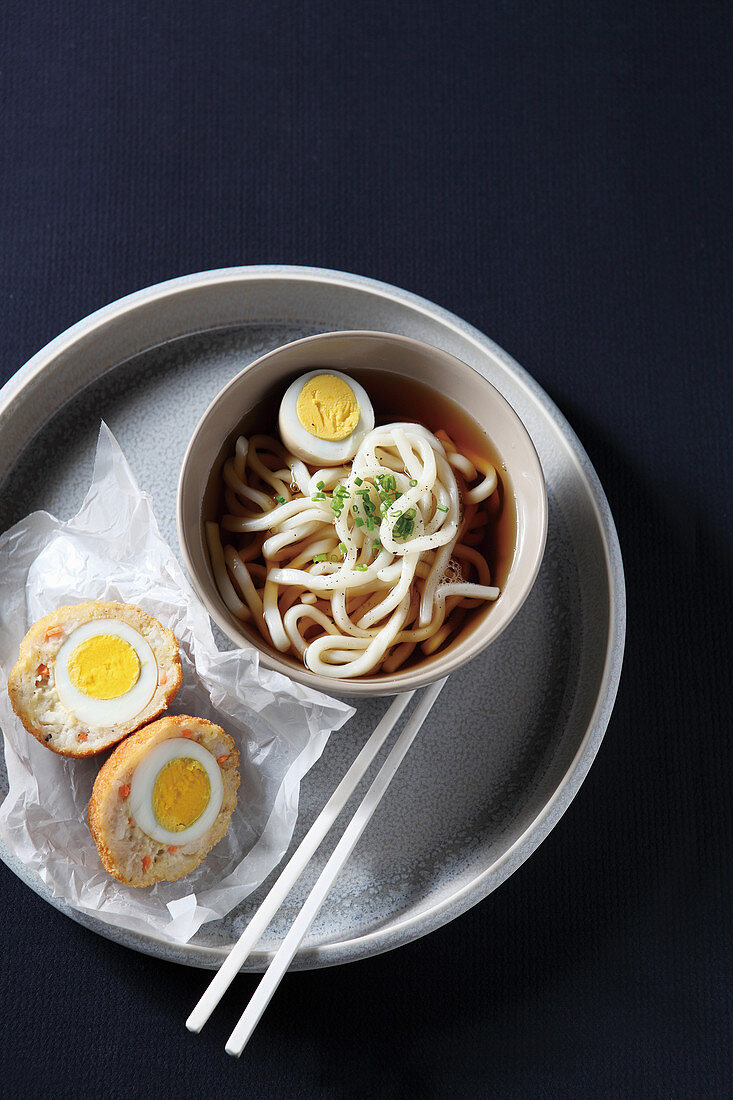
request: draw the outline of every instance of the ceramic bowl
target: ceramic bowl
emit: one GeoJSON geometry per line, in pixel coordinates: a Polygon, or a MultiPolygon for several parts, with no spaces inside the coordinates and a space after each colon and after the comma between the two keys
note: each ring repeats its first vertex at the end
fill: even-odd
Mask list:
{"type": "Polygon", "coordinates": [[[523,423],[502,395],[478,372],[450,354],[409,337],[376,332],[347,331],[312,336],[283,346],[250,363],[218,393],[197,425],[185,455],[178,486],[177,521],[182,555],[195,591],[214,620],[235,646],[257,649],[262,665],[318,690],[347,696],[390,695],[421,687],[453,672],[493,642],[518,612],[534,584],[543,555],[547,530],[547,498],[542,468],[531,439],[523,423]],[[271,432],[276,424],[279,402],[289,383],[300,374],[316,368],[337,369],[390,396],[393,415],[415,420],[415,401],[432,400],[451,418],[471,416],[472,427],[497,463],[503,490],[504,552],[491,581],[502,589],[499,598],[471,617],[444,649],[392,674],[376,674],[355,679],[335,679],[313,673],[296,660],[268,648],[257,631],[240,622],[226,607],[216,588],[205,540],[205,521],[217,518],[220,505],[221,468],[240,434],[271,432]]]}

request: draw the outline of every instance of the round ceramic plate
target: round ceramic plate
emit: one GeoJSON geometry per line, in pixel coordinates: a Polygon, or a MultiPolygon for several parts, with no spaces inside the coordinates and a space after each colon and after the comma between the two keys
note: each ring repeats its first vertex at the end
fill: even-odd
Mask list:
{"type": "MultiPolygon", "coordinates": [[[[176,552],[175,497],[180,465],[192,431],[214,395],[247,363],[291,339],[338,329],[370,329],[405,334],[443,348],[483,373],[514,407],[530,432],[546,475],[549,503],[548,542],[540,574],[524,607],[496,643],[451,678],[300,950],[294,965],[303,968],[343,963],[388,950],[432,931],[484,898],[522,864],[561,817],[587,774],[607,726],[620,677],[625,628],[625,597],[622,564],[614,524],[597,476],[571,428],[538,385],[492,341],[453,315],[405,291],[364,278],[326,270],[277,266],[230,269],[188,276],[138,292],[95,313],[45,347],[0,390],[0,531],[37,508],[68,518],[79,508],[90,479],[100,418],[107,420],[143,488],[151,493],[162,532],[176,552]]],[[[144,952],[189,965],[216,968],[266,893],[262,887],[225,919],[205,925],[185,947],[122,930],[70,909],[4,849],[0,856],[17,875],[55,907],[100,934],[144,952]]],[[[320,761],[305,778],[294,844],[302,837],[386,707],[385,699],[359,701],[356,717],[332,736],[320,761]]],[[[327,842],[274,920],[246,968],[265,968],[336,843],[327,842]]],[[[8,790],[4,771],[0,776],[0,797],[8,790]]]]}

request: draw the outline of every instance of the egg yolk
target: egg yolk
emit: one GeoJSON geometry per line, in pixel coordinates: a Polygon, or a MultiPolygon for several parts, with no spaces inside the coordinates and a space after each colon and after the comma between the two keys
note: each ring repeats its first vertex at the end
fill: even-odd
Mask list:
{"type": "Polygon", "coordinates": [[[110,634],[98,634],[83,641],[74,649],[67,662],[67,669],[70,681],[81,693],[93,698],[106,700],[120,697],[127,693],[138,681],[141,669],[140,660],[134,647],[119,636],[110,634]]]}
{"type": "Polygon", "coordinates": [[[158,774],[153,788],[152,805],[155,818],[162,827],[171,832],[179,832],[189,827],[202,815],[208,804],[210,797],[210,781],[206,770],[198,760],[190,757],[178,757],[165,764],[158,774]]]}
{"type": "Polygon", "coordinates": [[[301,389],[296,402],[296,412],[301,425],[309,433],[322,440],[335,441],[344,439],[354,431],[359,423],[360,413],[356,396],[348,384],[342,379],[330,374],[322,374],[310,378],[301,389]]]}

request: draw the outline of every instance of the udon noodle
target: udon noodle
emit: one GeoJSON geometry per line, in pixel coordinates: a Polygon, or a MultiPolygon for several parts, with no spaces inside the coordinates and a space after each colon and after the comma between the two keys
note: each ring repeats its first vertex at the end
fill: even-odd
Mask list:
{"type": "Polygon", "coordinates": [[[227,608],[239,620],[252,623],[270,646],[299,659],[313,672],[336,678],[352,678],[380,672],[393,673],[419,649],[424,656],[437,652],[461,625],[469,610],[498,597],[482,547],[489,518],[490,499],[497,488],[497,472],[488,461],[478,465],[459,451],[445,432],[435,435],[417,423],[399,422],[373,428],[348,465],[315,469],[289,453],[277,438],[263,435],[240,436],[222,471],[226,514],[205,528],[216,583],[227,608]]]}

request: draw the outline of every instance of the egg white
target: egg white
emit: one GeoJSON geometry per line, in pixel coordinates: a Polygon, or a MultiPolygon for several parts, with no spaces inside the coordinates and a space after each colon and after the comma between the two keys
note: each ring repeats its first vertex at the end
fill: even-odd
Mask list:
{"type": "Polygon", "coordinates": [[[326,367],[299,376],[286,391],[281,403],[278,422],[279,434],[285,446],[300,459],[308,463],[330,466],[346,462],[355,455],[364,437],[373,429],[375,421],[372,404],[364,388],[351,377],[326,367]],[[351,389],[356,399],[359,411],[359,421],[353,432],[342,440],[322,440],[305,429],[298,418],[297,401],[302,388],[310,379],[323,375],[332,375],[344,381],[351,389]]]}
{"type": "Polygon", "coordinates": [[[123,622],[112,619],[102,619],[84,623],[72,631],[57,653],[54,665],[54,675],[56,691],[62,704],[75,714],[80,722],[97,727],[107,727],[124,723],[134,718],[150,702],[158,683],[158,667],[153,651],[148,643],[134,628],[123,622]],[[68,661],[75,649],[81,642],[101,634],[111,634],[121,638],[134,647],[140,661],[140,675],[133,687],[123,695],[107,700],[93,698],[78,690],[69,678],[68,661]]]}
{"type": "Polygon", "coordinates": [[[162,843],[179,846],[198,840],[210,829],[217,817],[223,800],[223,783],[220,768],[214,756],[194,740],[186,738],[170,738],[157,744],[140,762],[135,769],[130,784],[129,806],[132,816],[139,828],[149,837],[162,843]],[[189,827],[178,832],[167,831],[156,819],[153,808],[153,788],[161,769],[169,762],[179,757],[192,757],[202,764],[208,774],[210,785],[210,799],[202,815],[189,827]]]}

